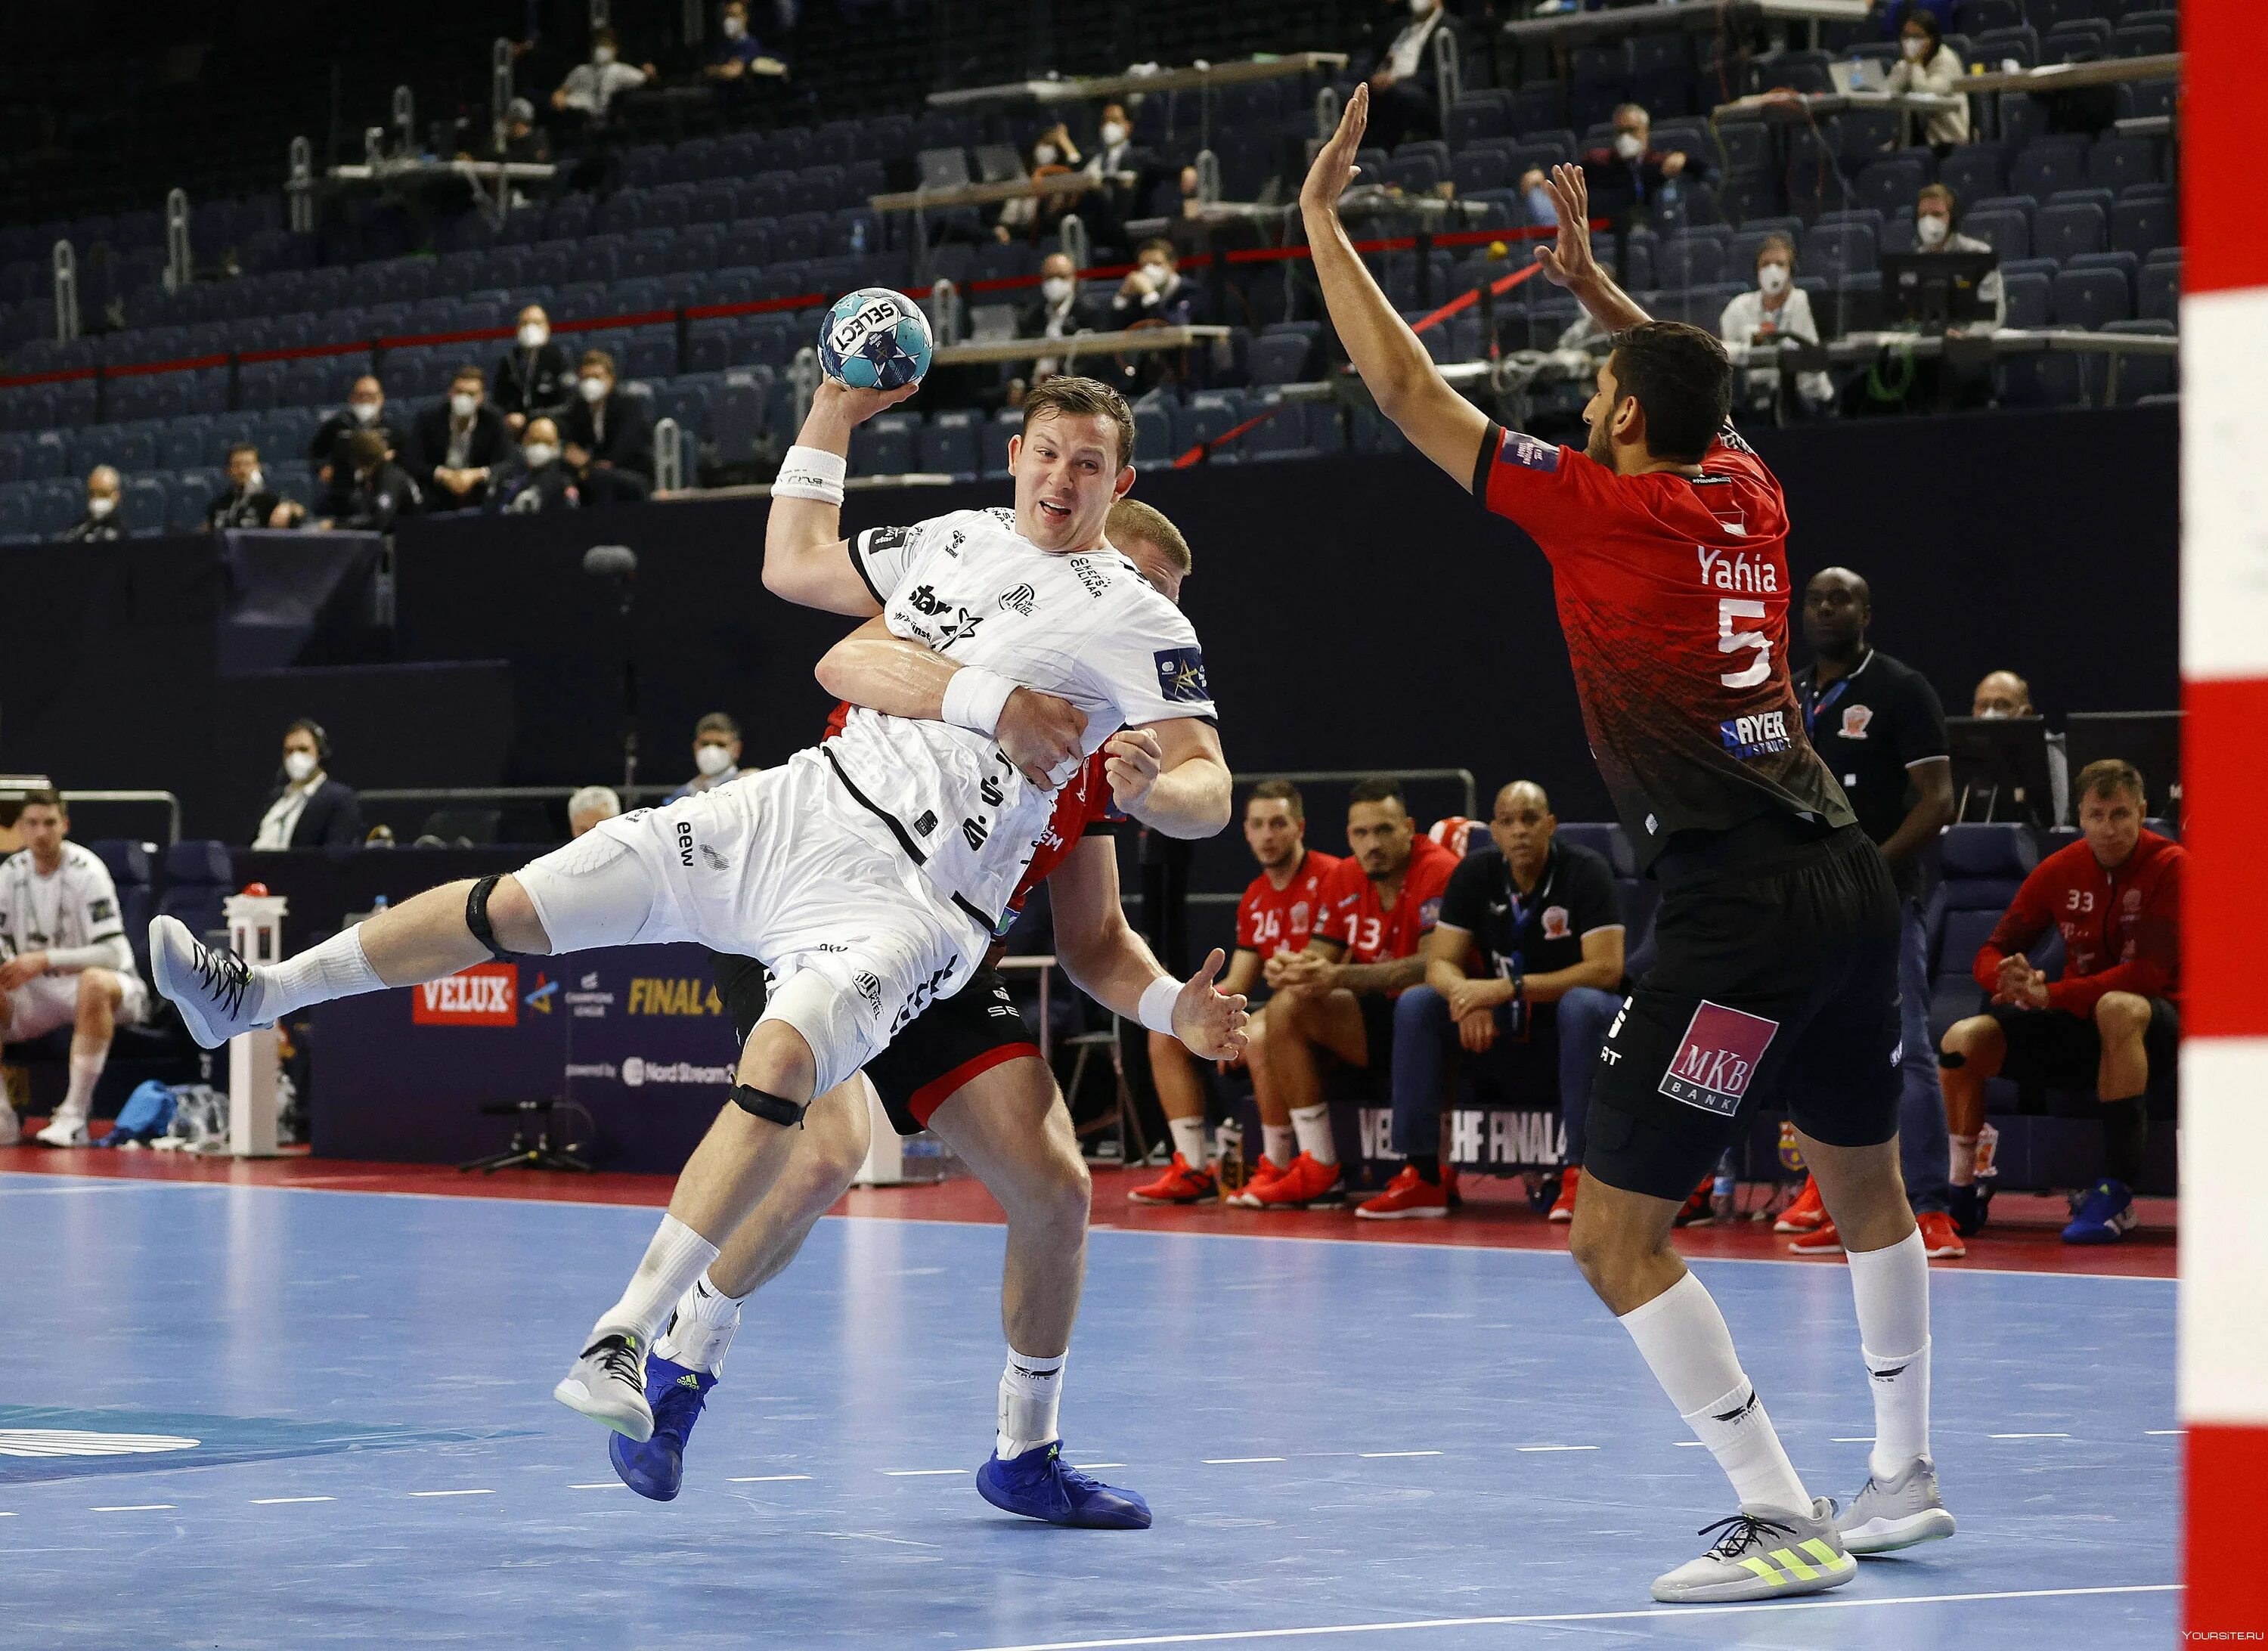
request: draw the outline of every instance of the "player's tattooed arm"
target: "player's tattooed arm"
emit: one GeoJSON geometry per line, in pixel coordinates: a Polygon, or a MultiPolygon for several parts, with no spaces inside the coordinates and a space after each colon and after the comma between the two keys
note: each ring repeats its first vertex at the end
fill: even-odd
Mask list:
{"type": "MultiPolygon", "coordinates": [[[[1120,896],[1116,845],[1108,837],[1087,837],[1050,873],[1048,890],[1055,919],[1056,954],[1074,982],[1117,1015],[1139,1021],[1143,994],[1166,973],[1142,937],[1127,922],[1120,896]]],[[[1225,957],[1218,948],[1180,990],[1173,1013],[1173,1032],[1196,1056],[1215,1060],[1241,1058],[1246,1044],[1247,1004],[1242,993],[1224,991],[1216,984],[1225,957]]]]}
{"type": "MultiPolygon", "coordinates": [[[[821,658],[814,672],[819,683],[833,697],[885,714],[922,720],[943,721],[946,693],[962,666],[920,644],[895,636],[879,615],[850,634],[821,658]]],[[[1081,758],[1086,717],[1066,699],[1020,686],[1009,695],[992,735],[1003,752],[1032,782],[1052,789],[1052,776],[1081,758]]]]}
{"type": "Polygon", "coordinates": [[[1208,838],[1224,829],[1231,815],[1233,782],[1215,728],[1197,719],[1177,719],[1122,731],[1105,742],[1106,769],[1116,804],[1125,813],[1167,836],[1185,839],[1208,838]]]}
{"type": "Polygon", "coordinates": [[[1561,164],[1552,167],[1544,185],[1556,207],[1559,231],[1553,246],[1538,246],[1536,257],[1548,280],[1571,291],[1605,332],[1618,333],[1650,320],[1648,313],[1625,293],[1597,262],[1592,251],[1587,175],[1580,166],[1561,164]]]}
{"type": "Polygon", "coordinates": [[[1338,201],[1358,170],[1354,162],[1366,126],[1368,87],[1359,85],[1348,100],[1338,129],[1319,151],[1302,189],[1301,206],[1315,272],[1335,328],[1352,363],[1382,412],[1425,454],[1463,485],[1469,485],[1490,422],[1484,414],[1451,387],[1358,256],[1338,213],[1338,201]]]}
{"type": "MultiPolygon", "coordinates": [[[[762,579],[767,589],[792,602],[838,613],[863,617],[878,613],[882,604],[854,562],[851,547],[841,530],[841,499],[775,494],[768,514],[762,579]]],[[[839,482],[854,427],[913,394],[917,385],[889,391],[858,390],[822,378],[795,446],[835,461],[834,474],[839,482]]]]}
{"type": "Polygon", "coordinates": [[[1409,956],[1373,964],[1337,966],[1333,972],[1332,986],[1362,995],[1382,995],[1393,993],[1425,981],[1426,958],[1422,950],[1409,956]]]}

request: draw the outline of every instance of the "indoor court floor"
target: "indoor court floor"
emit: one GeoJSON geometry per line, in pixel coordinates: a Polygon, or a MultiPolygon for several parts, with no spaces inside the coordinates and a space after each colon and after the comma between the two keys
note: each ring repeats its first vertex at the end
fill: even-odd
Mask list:
{"type": "MultiPolygon", "coordinates": [[[[1149,1532],[1061,1531],[996,1513],[971,1484],[989,1449],[998,1367],[998,1231],[958,1187],[852,1200],[858,1209],[958,1211],[947,1220],[864,1213],[830,1219],[750,1310],[691,1449],[682,1497],[657,1506],[615,1482],[601,1432],[548,1396],[652,1234],[659,1183],[472,1183],[306,1163],[284,1173],[0,1152],[0,1223],[11,1248],[11,1336],[0,1355],[0,1645],[924,1647],[995,1651],[1144,1646],[1909,1647],[1960,1643],[2161,1647],[2176,1638],[2178,1467],[2169,1243],[2119,1251],[2101,1271],[2017,1271],[1986,1256],[1933,1271],[1936,1456],[1962,1532],[1807,1602],[1691,1610],[1652,1605],[1650,1578],[1700,1550],[1697,1528],[1732,1511],[1725,1485],[1539,1221],[1429,1224],[1421,1242],[1361,1242],[1351,1223],[1209,1211],[1157,1223],[1130,1217],[1119,1186],[1100,1177],[1086,1308],[1066,1374],[1067,1452],[1152,1500],[1149,1532]],[[369,1189],[445,1183],[451,1197],[369,1189]]],[[[1872,1417],[1842,1265],[1770,1258],[1759,1241],[1746,1257],[1698,1260],[1799,1466],[1816,1492],[1847,1496],[1859,1483],[1872,1417]]]]}

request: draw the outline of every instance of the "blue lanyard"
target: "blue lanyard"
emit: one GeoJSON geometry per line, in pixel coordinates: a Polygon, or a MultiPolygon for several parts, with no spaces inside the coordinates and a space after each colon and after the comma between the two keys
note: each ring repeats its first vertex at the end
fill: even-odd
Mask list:
{"type": "Polygon", "coordinates": [[[1814,733],[1818,713],[1830,707],[1847,687],[1851,680],[1849,675],[1837,680],[1822,696],[1816,693],[1815,676],[1814,691],[1806,695],[1805,723],[1808,738],[1814,733]]]}

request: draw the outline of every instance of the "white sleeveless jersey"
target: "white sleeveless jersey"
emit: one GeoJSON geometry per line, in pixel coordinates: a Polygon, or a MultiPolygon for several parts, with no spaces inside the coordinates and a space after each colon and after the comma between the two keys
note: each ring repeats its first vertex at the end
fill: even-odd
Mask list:
{"type": "MultiPolygon", "coordinates": [[[[893,633],[1071,702],[1087,717],[1081,756],[1089,755],[1122,726],[1214,715],[1197,637],[1184,615],[1115,549],[1071,555],[1045,552],[1016,533],[1011,509],[959,512],[907,527],[871,528],[851,541],[851,560],[880,602],[893,633]]],[[[891,717],[859,708],[822,749],[858,801],[881,818],[939,891],[993,932],[1000,930],[1019,880],[1049,828],[1056,792],[1030,784],[988,737],[942,723],[891,717]]]]}
{"type": "Polygon", "coordinates": [[[33,951],[75,949],[123,935],[123,926],[116,888],[106,864],[91,851],[68,839],[63,844],[62,863],[54,873],[41,877],[27,848],[0,861],[0,962],[33,951]]]}

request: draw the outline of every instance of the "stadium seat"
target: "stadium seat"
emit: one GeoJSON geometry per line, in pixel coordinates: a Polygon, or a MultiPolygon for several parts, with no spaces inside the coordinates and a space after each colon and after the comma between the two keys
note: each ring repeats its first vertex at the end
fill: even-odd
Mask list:
{"type": "Polygon", "coordinates": [[[1463,151],[1454,158],[1450,176],[1457,195],[1464,199],[1487,191],[1511,188],[1518,178],[1508,151],[1490,148],[1463,151]]]}
{"type": "MultiPolygon", "coordinates": [[[[2118,406],[2131,406],[2150,397],[2176,395],[2179,388],[2178,357],[2127,355],[2118,357],[2118,373],[2110,400],[2118,406]]],[[[2166,337],[2176,335],[2173,322],[2146,319],[2111,321],[2102,329],[2109,333],[2166,337]]]]}
{"type": "Polygon", "coordinates": [[[1961,220],[1960,232],[1990,244],[2004,262],[2030,255],[2031,235],[2029,224],[2023,216],[2012,210],[1994,210],[1969,213],[1961,220]]]}
{"type": "Polygon", "coordinates": [[[2092,185],[2120,191],[2132,185],[2159,182],[2159,149],[2154,139],[2109,133],[2098,138],[2088,152],[2088,180],[2092,185]]]}
{"type": "Polygon", "coordinates": [[[2022,68],[2036,68],[2041,62],[2039,35],[2029,24],[1984,30],[1972,36],[1972,61],[1995,70],[2012,58],[2022,68]]]}
{"type": "MultiPolygon", "coordinates": [[[[1227,393],[1210,391],[1194,394],[1186,404],[1174,412],[1172,449],[1175,458],[1201,443],[1216,440],[1244,418],[1238,401],[1227,393]]],[[[1235,462],[1242,457],[1235,443],[1211,454],[1212,462],[1235,462]]]]}
{"type": "Polygon", "coordinates": [[[1446,136],[1452,148],[1460,150],[1476,139],[1508,136],[1512,130],[1513,110],[1510,94],[1500,92],[1470,92],[1459,97],[1450,108],[1446,136]]]}
{"type": "Polygon", "coordinates": [[[2156,11],[2129,15],[2114,29],[2113,55],[2124,58],[2171,54],[2178,49],[2178,27],[2173,11],[2156,11]]]}
{"type": "Polygon", "coordinates": [[[1860,224],[1820,224],[1805,232],[1799,254],[1799,264],[1809,275],[1834,279],[1879,270],[1876,231],[1860,224]]]}
{"type": "Polygon", "coordinates": [[[917,435],[917,468],[924,472],[946,474],[960,482],[975,481],[981,472],[983,461],[979,428],[982,416],[971,409],[957,409],[937,413],[917,435]]]}
{"type": "Polygon", "coordinates": [[[2091,202],[2049,205],[2038,214],[2034,231],[2034,246],[2038,254],[2066,261],[2077,254],[2103,250],[2107,243],[2108,214],[2102,205],[2091,202]]]}
{"type": "Polygon", "coordinates": [[[37,492],[37,483],[21,482],[0,483],[0,542],[24,541],[34,536],[34,503],[37,492]]]}
{"type": "Polygon", "coordinates": [[[2088,155],[2083,140],[2058,136],[2036,139],[2026,145],[2009,166],[2008,179],[2010,193],[2030,195],[2042,201],[2058,191],[2088,186],[2088,155]]]}
{"type": "Polygon", "coordinates": [[[2181,265],[2178,256],[2145,261],[2138,282],[2138,314],[2140,318],[2178,323],[2181,265]]]}
{"type": "Polygon", "coordinates": [[[2132,295],[2127,278],[2115,269],[2066,269],[2055,277],[2053,302],[2057,326],[2096,330],[2113,321],[2132,320],[2132,295]]]}
{"type": "Polygon", "coordinates": [[[1681,289],[1713,284],[1722,277],[1726,268],[1725,254],[1726,243],[1716,237],[1687,233],[1660,242],[1655,254],[1655,272],[1660,284],[1666,289],[1681,289]]]}
{"type": "Polygon", "coordinates": [[[2052,64],[2110,57],[2113,53],[2114,26],[2104,18],[2089,17],[2066,20],[2051,26],[2043,40],[2043,60],[2052,64]]]}
{"type": "Polygon", "coordinates": [[[1874,210],[1888,218],[1903,209],[1911,212],[1919,189],[1929,181],[1927,166],[1920,157],[1901,153],[1873,160],[1860,171],[1853,185],[1853,192],[1859,204],[1874,210]]]}
{"type": "Polygon", "coordinates": [[[855,472],[861,475],[905,475],[913,470],[915,433],[921,423],[918,414],[883,413],[859,425],[854,432],[851,461],[855,472]]]}
{"type": "Polygon", "coordinates": [[[2176,206],[2169,195],[2142,196],[2131,193],[2112,207],[2110,222],[2110,247],[2144,256],[2155,250],[2178,246],[2176,206]]]}
{"type": "Polygon", "coordinates": [[[1996,364],[1994,371],[1998,401],[2002,406],[2021,409],[2073,408],[2088,404],[2086,377],[2080,357],[2066,353],[2035,353],[2007,357],[1996,364]]]}
{"type": "Polygon", "coordinates": [[[2019,329],[2038,329],[2050,326],[2052,313],[2053,277],[2046,274],[2003,272],[2003,284],[2007,302],[2007,326],[2019,329]]]}
{"type": "Polygon", "coordinates": [[[1254,343],[1250,357],[1250,372],[1255,384],[1274,385],[1302,381],[1307,375],[1307,365],[1311,353],[1311,341],[1301,335],[1264,334],[1254,343]]]}
{"type": "Polygon", "coordinates": [[[130,534],[139,537],[165,533],[171,505],[169,477],[145,474],[127,476],[119,508],[119,519],[130,534]]]}

